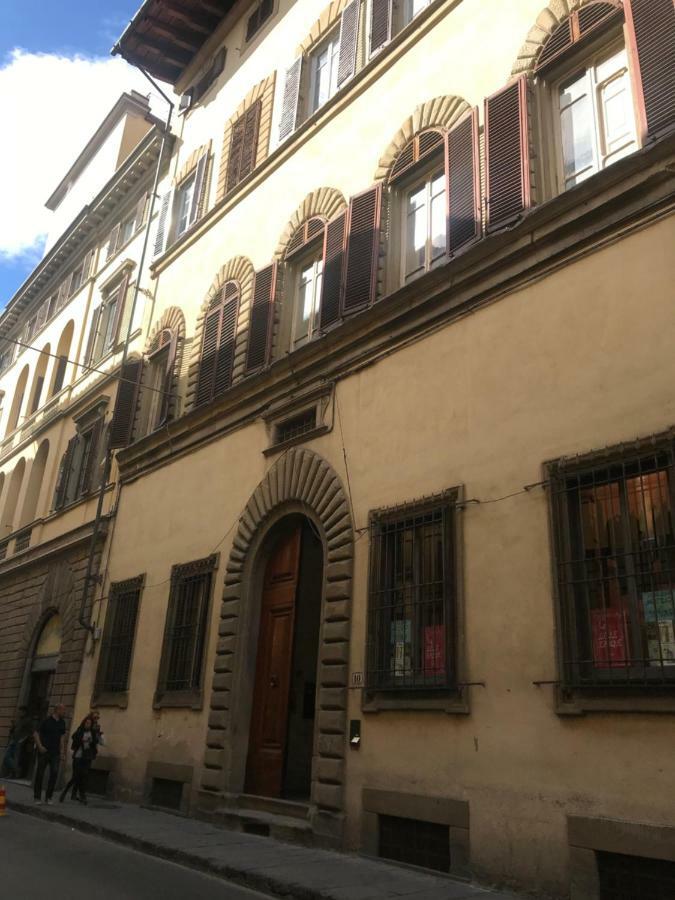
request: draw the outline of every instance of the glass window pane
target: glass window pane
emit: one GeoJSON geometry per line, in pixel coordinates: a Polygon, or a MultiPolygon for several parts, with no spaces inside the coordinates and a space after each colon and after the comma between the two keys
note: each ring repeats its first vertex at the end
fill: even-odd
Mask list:
{"type": "Polygon", "coordinates": [[[431,187],[432,194],[431,209],[431,245],[432,261],[441,257],[445,254],[446,248],[446,206],[445,183],[445,176],[442,175],[433,180],[431,187]]]}
{"type": "Polygon", "coordinates": [[[567,186],[572,186],[595,170],[595,126],[591,99],[587,90],[587,74],[560,88],[560,108],[564,175],[567,186]]]}
{"type": "Polygon", "coordinates": [[[410,193],[408,197],[406,221],[406,275],[409,275],[425,267],[427,230],[426,185],[410,193]]]}

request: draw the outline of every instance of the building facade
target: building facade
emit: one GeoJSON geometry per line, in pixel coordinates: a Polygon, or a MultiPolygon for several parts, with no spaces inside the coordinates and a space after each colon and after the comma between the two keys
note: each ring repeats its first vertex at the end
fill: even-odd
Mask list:
{"type": "Polygon", "coordinates": [[[75,711],[99,704],[105,720],[112,791],[245,829],[362,851],[574,900],[651,896],[674,885],[675,841],[671,747],[675,729],[675,687],[672,367],[675,128],[675,8],[671,0],[617,2],[442,0],[430,2],[263,0],[256,4],[146,0],[114,51],[174,87],[177,95],[176,141],[151,226],[153,302],[134,399],[125,406],[114,527],[92,615],[101,636],[83,660],[75,711]]]}

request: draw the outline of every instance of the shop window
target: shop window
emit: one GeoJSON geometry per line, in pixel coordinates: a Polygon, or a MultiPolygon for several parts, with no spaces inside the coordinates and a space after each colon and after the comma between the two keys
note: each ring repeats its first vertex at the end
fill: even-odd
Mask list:
{"type": "Polygon", "coordinates": [[[183,782],[170,779],[160,778],[153,778],[151,787],[150,798],[151,805],[167,809],[176,810],[180,810],[182,804],[183,786],[183,782]]]}
{"type": "Polygon", "coordinates": [[[156,337],[151,348],[144,368],[139,419],[139,434],[143,435],[151,433],[165,423],[169,417],[173,401],[177,348],[177,341],[173,332],[168,328],[162,330],[156,337]]]}
{"type": "Polygon", "coordinates": [[[402,507],[371,516],[370,577],[368,623],[367,686],[371,690],[408,691],[431,690],[452,687],[455,676],[456,637],[454,619],[457,579],[454,546],[456,492],[451,492],[434,502],[402,507]]]}
{"type": "Polygon", "coordinates": [[[106,290],[99,306],[94,310],[86,355],[86,362],[90,365],[95,364],[112,352],[119,340],[120,334],[120,328],[128,286],[128,271],[117,282],[106,290]]]}
{"type": "Polygon", "coordinates": [[[119,694],[128,691],[128,685],[140,598],[143,584],[143,576],[122,582],[114,583],[110,586],[105,626],[101,648],[96,694],[119,694]]]}
{"type": "Polygon", "coordinates": [[[444,169],[440,168],[416,180],[405,192],[402,208],[402,228],[403,242],[402,265],[402,281],[406,283],[422,274],[444,260],[446,253],[446,191],[444,169]]]}
{"type": "Polygon", "coordinates": [[[217,557],[212,556],[206,559],[172,567],[171,588],[167,613],[156,703],[160,705],[192,705],[196,695],[201,693],[211,591],[217,557]]]}
{"type": "Polygon", "coordinates": [[[562,463],[551,466],[551,483],[555,530],[555,548],[563,648],[563,682],[570,687],[612,688],[637,686],[648,690],[675,683],[675,535],[673,525],[673,447],[665,443],[658,451],[651,445],[639,454],[634,447],[607,458],[598,464],[569,466],[562,463]]]}

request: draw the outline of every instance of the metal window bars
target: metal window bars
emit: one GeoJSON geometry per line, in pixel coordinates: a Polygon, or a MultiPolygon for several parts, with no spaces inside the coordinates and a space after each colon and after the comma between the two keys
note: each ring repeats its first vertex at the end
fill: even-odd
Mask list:
{"type": "Polygon", "coordinates": [[[554,516],[554,536],[563,648],[563,681],[565,686],[606,688],[631,686],[655,688],[675,685],[675,556],[673,448],[671,443],[641,451],[629,447],[595,465],[553,467],[551,485],[554,516]]]}
{"type": "Polygon", "coordinates": [[[98,683],[98,692],[120,693],[127,690],[140,597],[143,579],[139,578],[111,585],[106,627],[102,644],[100,675],[98,683]]]}
{"type": "Polygon", "coordinates": [[[170,691],[199,690],[201,683],[203,657],[212,572],[208,571],[187,575],[176,580],[170,606],[170,622],[167,634],[167,664],[163,690],[170,691]]]}
{"type": "Polygon", "coordinates": [[[453,684],[455,575],[454,566],[453,527],[454,506],[446,498],[440,502],[400,508],[371,519],[371,561],[367,645],[367,689],[408,691],[446,689],[453,684]]]}

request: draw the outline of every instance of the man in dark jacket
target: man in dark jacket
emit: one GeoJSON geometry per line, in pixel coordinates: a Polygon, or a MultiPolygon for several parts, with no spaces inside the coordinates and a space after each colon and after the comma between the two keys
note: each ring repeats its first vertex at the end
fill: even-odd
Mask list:
{"type": "Polygon", "coordinates": [[[34,785],[34,797],[37,804],[41,803],[42,787],[45,770],[49,766],[49,777],[46,792],[46,803],[51,804],[52,798],[58,775],[60,760],[65,757],[65,739],[66,729],[64,717],[65,713],[65,708],[61,703],[54,707],[52,714],[45,719],[34,733],[34,739],[38,753],[38,757],[34,785]]]}

